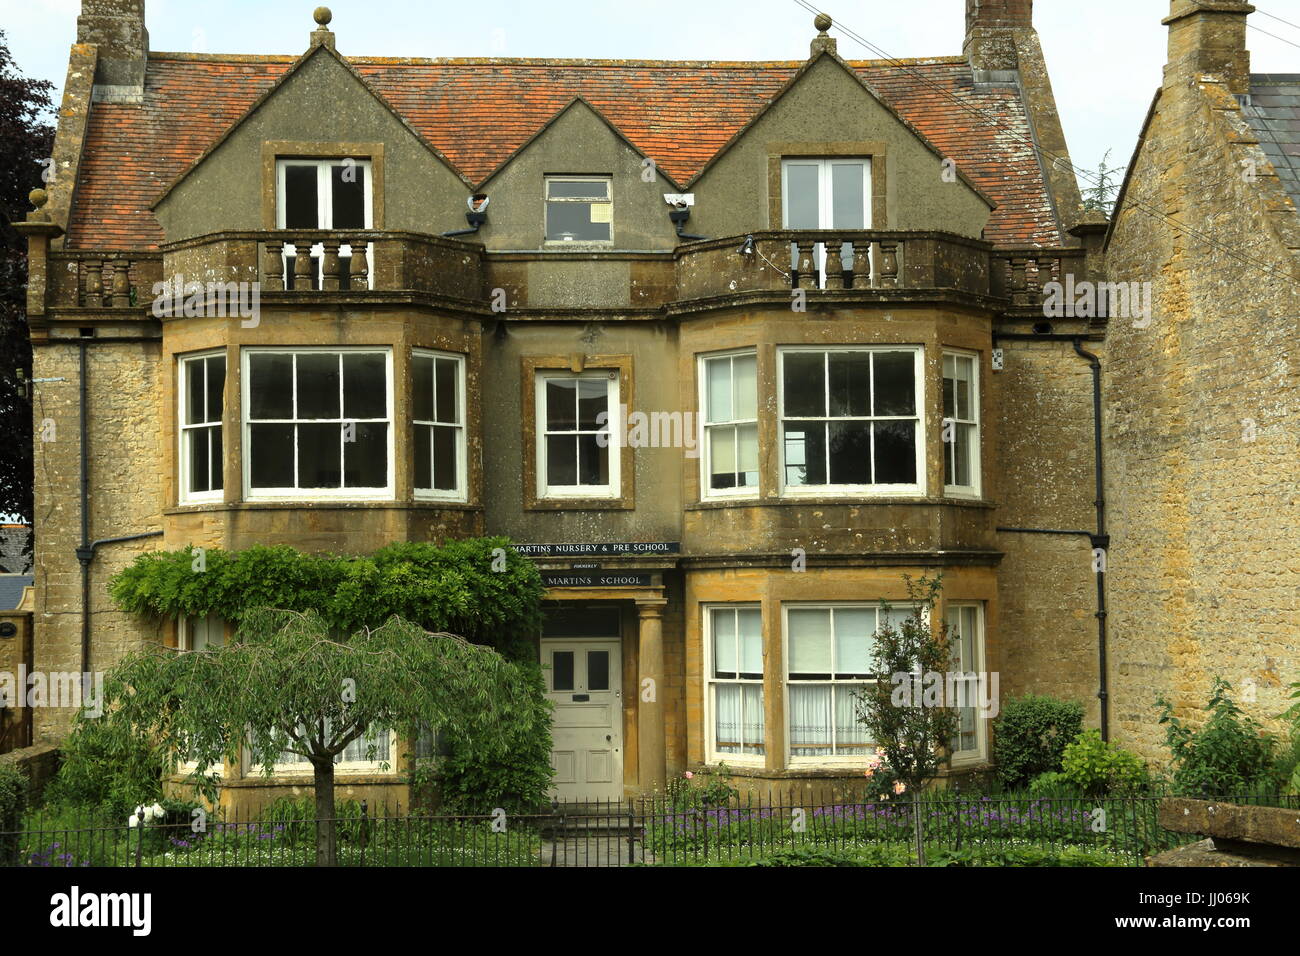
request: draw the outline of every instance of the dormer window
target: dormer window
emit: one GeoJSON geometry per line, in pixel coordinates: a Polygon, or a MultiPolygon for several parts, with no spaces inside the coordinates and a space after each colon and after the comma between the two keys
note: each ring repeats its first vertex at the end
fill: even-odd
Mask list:
{"type": "MultiPolygon", "coordinates": [[[[277,162],[277,227],[282,230],[369,230],[373,227],[372,169],[370,161],[346,158],[322,160],[302,159],[282,159],[277,162]]],[[[313,287],[320,289],[324,245],[317,243],[311,246],[313,287]]],[[[289,244],[285,250],[286,272],[286,289],[291,287],[297,247],[289,244]]],[[[344,270],[352,254],[351,245],[343,244],[339,253],[344,270]]]]}
{"type": "Polygon", "coordinates": [[[547,243],[612,243],[612,188],[610,177],[586,176],[547,176],[546,181],[546,210],[545,235],[547,243]]]}

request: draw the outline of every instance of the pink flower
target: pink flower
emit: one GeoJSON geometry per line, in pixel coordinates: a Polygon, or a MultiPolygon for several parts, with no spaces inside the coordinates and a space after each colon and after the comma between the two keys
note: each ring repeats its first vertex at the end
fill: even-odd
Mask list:
{"type": "Polygon", "coordinates": [[[874,766],[869,766],[864,772],[864,776],[868,778],[872,777],[874,773],[874,766]]]}
{"type": "Polygon", "coordinates": [[[685,779],[689,780],[693,779],[694,774],[690,771],[686,771],[684,774],[685,779]]]}
{"type": "Polygon", "coordinates": [[[896,795],[900,795],[906,791],[906,785],[903,781],[899,781],[895,783],[893,790],[896,795]]]}

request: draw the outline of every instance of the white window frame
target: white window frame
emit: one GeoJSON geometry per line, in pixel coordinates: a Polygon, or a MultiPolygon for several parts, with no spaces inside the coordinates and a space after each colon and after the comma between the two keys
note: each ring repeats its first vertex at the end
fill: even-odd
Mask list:
{"type": "MultiPolygon", "coordinates": [[[[953,349],[944,349],[941,356],[940,371],[941,386],[946,379],[943,366],[949,357],[970,363],[971,375],[971,419],[953,419],[956,438],[960,441],[965,430],[971,469],[972,485],[949,484],[948,453],[948,443],[943,443],[944,494],[952,497],[979,498],[982,492],[981,445],[982,434],[980,409],[981,405],[980,356],[976,353],[953,349]]],[[[942,420],[945,427],[948,420],[946,415],[942,420]]],[[[943,396],[941,388],[941,404],[943,396]]]]}
{"type": "MultiPolygon", "coordinates": [[[[812,167],[818,169],[818,230],[833,230],[833,170],[835,166],[861,165],[863,175],[863,229],[872,229],[872,181],[870,156],[840,156],[836,157],[790,157],[782,159],[782,173],[781,192],[783,229],[796,229],[789,225],[789,202],[790,198],[789,171],[792,167],[812,167]]],[[[826,244],[818,242],[814,252],[820,285],[825,286],[826,244]]],[[[870,274],[869,249],[858,250],[857,255],[868,261],[868,267],[865,271],[854,262],[854,272],[870,274]]],[[[792,256],[797,267],[797,249],[792,249],[792,256]]],[[[799,227],[797,231],[807,231],[810,227],[799,227]]]]}
{"type": "MultiPolygon", "coordinates": [[[[188,653],[194,650],[192,643],[191,621],[196,617],[192,615],[181,615],[177,620],[177,645],[180,650],[188,653]]],[[[181,761],[176,769],[178,773],[191,774],[198,770],[198,762],[193,760],[181,761]]],[[[206,768],[206,775],[210,776],[215,773],[219,776],[225,776],[227,771],[223,760],[206,768]]],[[[205,616],[211,621],[220,622],[223,634],[223,645],[225,640],[226,622],[214,614],[209,614],[205,616]]]]}
{"type": "Polygon", "coordinates": [[[223,408],[215,424],[222,437],[222,460],[216,464],[218,473],[222,475],[222,488],[203,492],[190,492],[191,467],[190,442],[197,431],[206,431],[213,428],[213,422],[190,425],[186,423],[189,380],[191,373],[191,363],[202,362],[206,376],[206,359],[220,357],[226,360],[226,384],[229,384],[229,361],[225,349],[218,349],[177,356],[177,391],[178,483],[178,502],[183,505],[225,501],[224,464],[229,437],[225,432],[225,390],[223,386],[223,408]]]}
{"type": "Polygon", "coordinates": [[[565,370],[537,370],[535,378],[535,442],[537,499],[619,499],[621,484],[621,444],[618,438],[622,428],[620,404],[621,371],[615,370],[594,370],[575,373],[565,370]],[[608,458],[608,483],[604,485],[580,485],[550,486],[547,482],[547,425],[546,382],[554,379],[603,379],[607,386],[607,418],[604,426],[609,439],[606,448],[608,458]]]}
{"type": "MultiPolygon", "coordinates": [[[[900,344],[896,345],[802,346],[785,346],[777,348],[777,403],[778,485],[781,497],[923,497],[926,493],[926,419],[924,363],[924,347],[900,344]],[[914,359],[914,399],[916,412],[914,416],[840,416],[832,418],[803,417],[787,419],[785,412],[784,364],[786,355],[794,353],[827,353],[836,352],[912,352],[914,359]],[[915,447],[917,481],[912,484],[799,485],[787,484],[785,425],[786,421],[916,421],[917,427],[915,447]]],[[[824,385],[829,390],[829,378],[824,385]]]]}
{"type": "MultiPolygon", "coordinates": [[[[758,450],[758,483],[752,486],[717,489],[711,488],[712,466],[712,444],[710,440],[710,430],[731,428],[738,433],[740,426],[751,425],[758,431],[759,386],[757,374],[757,350],[752,348],[710,353],[703,353],[698,356],[698,419],[699,426],[698,445],[701,449],[700,460],[700,496],[702,500],[736,499],[757,498],[760,492],[762,467],[761,450],[758,450]],[[708,367],[710,362],[751,357],[755,359],[755,417],[751,419],[733,419],[723,422],[712,422],[708,421],[709,411],[708,367]]],[[[733,413],[735,406],[734,361],[731,366],[733,413]]],[[[756,443],[760,441],[756,433],[756,443]]]]}
{"type": "Polygon", "coordinates": [[[747,610],[758,611],[760,615],[760,636],[762,625],[762,604],[753,602],[715,603],[702,605],[704,644],[704,717],[706,737],[706,752],[710,763],[725,763],[729,765],[762,767],[766,765],[767,753],[770,748],[767,737],[768,725],[766,710],[768,693],[766,683],[768,663],[765,642],[762,647],[763,674],[758,680],[746,679],[718,679],[714,677],[714,633],[713,615],[715,611],[734,611],[747,610]],[[737,686],[758,686],[762,692],[764,712],[764,753],[724,753],[717,750],[714,693],[716,685],[737,686]]]}
{"type": "MultiPolygon", "coordinates": [[[[948,601],[944,608],[945,622],[950,628],[949,639],[952,640],[949,612],[968,608],[976,610],[974,617],[976,631],[974,643],[975,658],[973,671],[987,681],[985,611],[984,602],[968,601],[948,601]]],[[[977,707],[975,718],[976,739],[977,743],[975,750],[956,751],[951,754],[951,762],[953,766],[962,766],[981,763],[987,760],[988,748],[988,727],[989,719],[980,715],[977,707]]]]}
{"type": "Polygon", "coordinates": [[[615,237],[614,216],[613,176],[606,174],[548,174],[543,176],[543,219],[542,226],[544,243],[547,247],[562,248],[603,247],[607,248],[613,245],[615,237]],[[593,204],[601,202],[601,200],[565,197],[550,198],[550,184],[561,182],[603,182],[606,187],[607,199],[603,201],[609,206],[609,239],[575,239],[571,240],[553,239],[549,237],[548,218],[550,203],[579,202],[593,204]]]}
{"type": "MultiPolygon", "coordinates": [[[[248,501],[309,501],[313,500],[394,501],[395,473],[395,443],[393,351],[392,347],[344,346],[300,347],[259,346],[241,348],[241,462],[244,499],[248,501]],[[382,489],[341,488],[337,489],[253,488],[251,474],[251,425],[256,424],[297,424],[301,422],[339,423],[380,421],[376,419],[358,419],[250,420],[251,386],[250,361],[253,354],[313,354],[370,353],[384,355],[386,375],[387,443],[387,486],[382,489]]],[[[296,406],[296,386],[290,389],[296,406]]],[[[295,445],[295,476],[297,472],[297,450],[295,445]]]]}
{"type": "MultiPolygon", "coordinates": [[[[287,205],[286,170],[288,166],[314,166],[317,171],[317,219],[320,230],[334,231],[330,168],[344,165],[344,157],[324,158],[304,158],[282,157],[276,159],[276,221],[278,230],[286,230],[287,205]]],[[[354,159],[356,168],[365,170],[364,211],[364,230],[373,230],[373,203],[374,181],[371,159],[354,159]]],[[[317,283],[320,284],[323,267],[323,244],[315,243],[308,254],[316,258],[318,264],[315,270],[317,283]]],[[[366,243],[366,256],[368,265],[367,280],[370,288],[374,288],[373,244],[366,243]]],[[[296,254],[296,248],[287,243],[282,255],[287,277],[289,257],[296,254]]],[[[346,244],[340,247],[340,255],[351,255],[351,247],[346,244]]]]}
{"type": "MultiPolygon", "coordinates": [[[[434,375],[438,374],[436,360],[452,360],[456,363],[458,415],[456,424],[457,438],[456,446],[457,464],[456,489],[451,491],[428,488],[423,489],[415,486],[415,470],[412,471],[412,483],[416,500],[443,501],[463,503],[468,500],[466,358],[464,354],[417,348],[411,351],[412,371],[410,377],[413,389],[415,379],[413,369],[415,360],[434,360],[434,375]]],[[[447,422],[423,421],[414,419],[415,400],[412,392],[410,404],[412,420],[412,448],[415,448],[414,429],[420,427],[440,428],[453,427],[447,422]]],[[[430,475],[432,481],[433,473],[431,460],[430,475]]],[[[435,379],[435,401],[437,392],[435,379]]],[[[437,413],[436,406],[434,412],[436,419],[437,413]]],[[[430,452],[432,456],[432,438],[430,452]]]]}
{"type": "MultiPolygon", "coordinates": [[[[834,679],[802,682],[790,680],[790,637],[789,610],[829,610],[844,609],[855,610],[872,609],[877,612],[877,629],[879,629],[881,601],[871,602],[782,602],[781,609],[782,669],[781,674],[784,715],[784,750],[787,766],[793,768],[860,766],[864,767],[871,754],[835,754],[798,757],[793,754],[791,743],[791,685],[804,683],[817,686],[864,687],[874,682],[870,680],[834,679]]],[[[904,601],[888,601],[889,609],[910,612],[913,606],[904,601]]],[[[832,629],[831,652],[835,653],[835,637],[832,629]]],[[[929,610],[923,608],[924,618],[929,621],[929,610]]],[[[877,745],[870,741],[867,746],[870,751],[877,745]]]]}

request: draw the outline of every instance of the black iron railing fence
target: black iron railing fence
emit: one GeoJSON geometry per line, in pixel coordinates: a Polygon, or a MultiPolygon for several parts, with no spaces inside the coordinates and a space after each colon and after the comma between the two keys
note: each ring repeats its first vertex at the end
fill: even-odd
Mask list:
{"type": "MultiPolygon", "coordinates": [[[[558,801],[533,813],[459,815],[353,805],[335,819],[338,866],[437,866],[808,865],[983,865],[1140,866],[1153,853],[1195,841],[1198,837],[1164,830],[1157,821],[1160,796],[1081,798],[994,797],[936,794],[872,802],[742,797],[717,805],[645,797],[623,801],[558,801]]],[[[42,810],[27,815],[20,830],[0,831],[0,865],[54,867],[315,866],[318,819],[172,818],[130,826],[92,814],[42,810]]],[[[1300,796],[1254,796],[1225,799],[1223,803],[1272,805],[1300,809],[1300,796]]]]}

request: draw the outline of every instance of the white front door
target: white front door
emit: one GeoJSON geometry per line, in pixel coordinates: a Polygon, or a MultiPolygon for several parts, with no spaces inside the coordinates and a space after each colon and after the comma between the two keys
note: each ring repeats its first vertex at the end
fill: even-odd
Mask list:
{"type": "Polygon", "coordinates": [[[541,641],[541,655],[546,677],[547,695],[554,704],[552,766],[555,771],[552,792],[555,796],[572,800],[620,800],[623,795],[621,669],[620,645],[618,641],[547,638],[541,641]]]}

